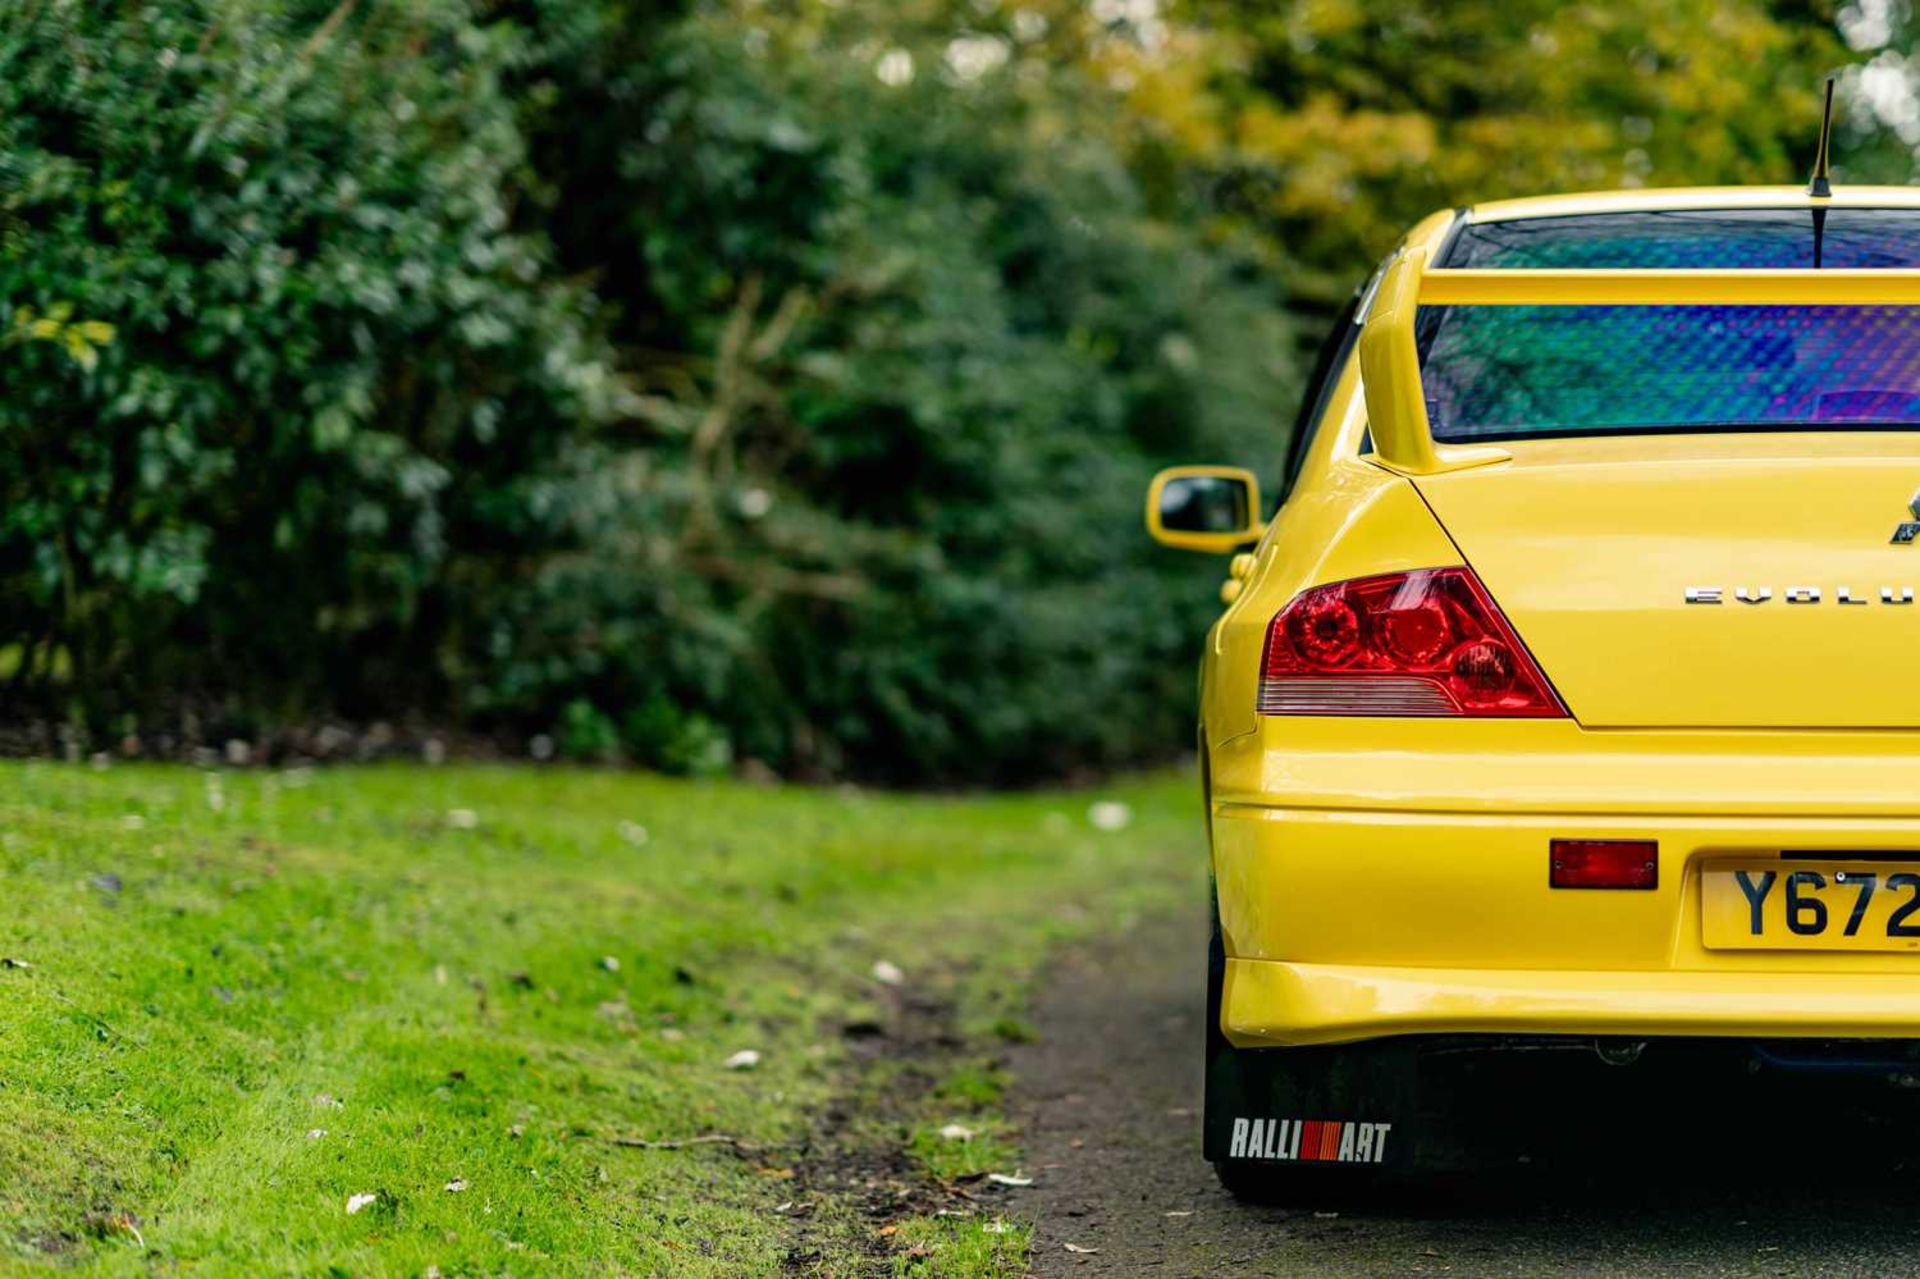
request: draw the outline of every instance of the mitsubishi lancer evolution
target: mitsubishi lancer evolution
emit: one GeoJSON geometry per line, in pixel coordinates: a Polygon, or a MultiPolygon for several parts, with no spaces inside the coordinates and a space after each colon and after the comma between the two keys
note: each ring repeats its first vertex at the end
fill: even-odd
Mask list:
{"type": "Polygon", "coordinates": [[[1147,497],[1149,529],[1163,544],[1232,555],[1224,612],[1207,638],[1201,679],[1200,752],[1214,896],[1203,1144],[1231,1190],[1446,1164],[1464,1140],[1451,1062],[1559,1052],[1607,1068],[1684,1054],[1920,1080],[1920,314],[1920,190],[1800,188],[1644,190],[1506,201],[1435,214],[1416,225],[1349,305],[1324,349],[1272,512],[1250,471],[1195,465],[1161,473],[1147,497]]]}

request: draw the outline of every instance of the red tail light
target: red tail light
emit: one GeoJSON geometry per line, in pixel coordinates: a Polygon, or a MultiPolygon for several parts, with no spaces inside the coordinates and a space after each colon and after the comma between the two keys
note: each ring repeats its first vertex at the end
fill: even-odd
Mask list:
{"type": "Polygon", "coordinates": [[[1273,620],[1268,630],[1259,695],[1259,712],[1271,715],[1565,717],[1567,712],[1503,615],[1470,568],[1456,567],[1399,573],[1329,584],[1301,592],[1273,620]]]}

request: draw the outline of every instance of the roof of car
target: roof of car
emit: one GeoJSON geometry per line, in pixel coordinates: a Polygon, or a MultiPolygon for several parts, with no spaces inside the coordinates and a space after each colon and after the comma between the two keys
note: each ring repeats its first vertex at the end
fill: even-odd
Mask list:
{"type": "Polygon", "coordinates": [[[1475,205],[1467,211],[1474,222],[1485,222],[1591,214],[1763,208],[1860,207],[1920,208],[1920,186],[1835,186],[1832,197],[1818,199],[1808,196],[1805,186],[1747,186],[1612,190],[1500,200],[1475,205]]]}

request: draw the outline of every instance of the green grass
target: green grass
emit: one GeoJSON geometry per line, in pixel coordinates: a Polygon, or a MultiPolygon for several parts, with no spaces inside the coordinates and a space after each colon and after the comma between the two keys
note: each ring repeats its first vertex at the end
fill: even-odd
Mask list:
{"type": "MultiPolygon", "coordinates": [[[[850,1068],[838,1025],[885,1009],[892,994],[869,975],[880,959],[957,1000],[959,1024],[983,1046],[924,1104],[981,1130],[978,1151],[944,1149],[923,1123],[905,1138],[942,1177],[1018,1156],[996,1118],[1002,1081],[982,1064],[996,1034],[1016,1034],[1027,981],[1054,939],[1109,927],[1198,891],[1194,786],[1184,777],[1143,778],[1089,792],[953,799],[677,782],[641,775],[500,767],[399,767],[274,773],[0,764],[0,959],[0,1073],[0,1266],[108,1273],[471,1274],[779,1275],[794,1224],[774,1207],[789,1198],[794,1150],[850,1068]],[[672,1139],[724,1133],[753,1148],[631,1149],[613,1138],[672,1139]],[[1122,799],[1134,814],[1125,831],[1096,831],[1086,818],[1093,799],[1122,799]],[[756,1069],[727,1070],[730,1054],[759,1051],[756,1069]]],[[[1020,1272],[1026,1231],[944,1219],[902,1220],[889,1245],[897,1274],[987,1276],[1020,1272]]]]}

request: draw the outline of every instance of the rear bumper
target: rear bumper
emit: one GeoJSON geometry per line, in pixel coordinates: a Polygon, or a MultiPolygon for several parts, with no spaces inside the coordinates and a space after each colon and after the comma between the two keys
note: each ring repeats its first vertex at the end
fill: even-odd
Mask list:
{"type": "Polygon", "coordinates": [[[1226,961],[1220,1027],[1234,1047],[1332,1045],[1400,1035],[1478,1034],[1920,1039],[1920,951],[1726,950],[1703,944],[1701,872],[1715,863],[1763,863],[1785,857],[1883,859],[1920,867],[1920,735],[1589,733],[1570,723],[1509,724],[1267,719],[1257,732],[1213,747],[1212,860],[1226,961]],[[1562,838],[1657,840],[1658,884],[1651,890],[1557,890],[1549,885],[1549,844],[1562,838]]]}
{"type": "Polygon", "coordinates": [[[1223,992],[1222,1030],[1237,1048],[1321,1045],[1408,1034],[1525,1034],[1755,1038],[1920,1038],[1920,974],[1684,971],[1646,972],[1385,968],[1228,959],[1223,992]]]}

